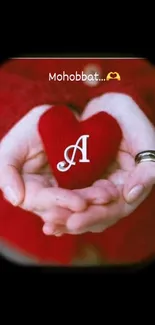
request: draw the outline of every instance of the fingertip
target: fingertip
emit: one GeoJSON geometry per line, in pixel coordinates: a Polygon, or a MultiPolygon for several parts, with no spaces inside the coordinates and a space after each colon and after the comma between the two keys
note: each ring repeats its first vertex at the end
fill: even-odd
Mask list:
{"type": "Polygon", "coordinates": [[[51,235],[58,237],[61,237],[63,234],[62,230],[59,230],[55,228],[57,227],[52,228],[54,227],[50,224],[49,223],[45,223],[42,229],[44,234],[48,236],[51,235]]]}
{"type": "Polygon", "coordinates": [[[69,231],[71,231],[75,230],[75,225],[74,218],[71,218],[67,221],[66,226],[69,231]]]}
{"type": "Polygon", "coordinates": [[[3,188],[5,189],[2,189],[3,194],[4,198],[14,206],[19,206],[22,202],[24,199],[24,194],[22,190],[21,188],[21,190],[16,188],[11,187],[13,186],[8,185],[3,188]]]}
{"type": "Polygon", "coordinates": [[[71,206],[71,210],[76,212],[80,212],[85,210],[87,208],[87,204],[86,200],[81,197],[79,196],[81,195],[76,195],[75,193],[75,195],[71,202],[70,201],[71,206]]]}
{"type": "Polygon", "coordinates": [[[52,235],[53,234],[53,230],[51,226],[49,224],[45,223],[42,229],[44,234],[47,235],[52,235]]]}
{"type": "Polygon", "coordinates": [[[19,204],[19,200],[18,197],[15,192],[11,187],[12,186],[6,186],[6,188],[5,186],[3,190],[2,188],[3,195],[6,200],[7,201],[11,203],[12,205],[17,206],[19,204]]]}
{"type": "Polygon", "coordinates": [[[94,189],[95,187],[95,192],[97,189],[100,190],[99,194],[95,199],[95,204],[110,203],[108,202],[115,201],[119,196],[119,192],[115,184],[108,180],[102,179],[97,181],[93,184],[94,189]]]}
{"type": "MultiPolygon", "coordinates": [[[[92,203],[95,204],[99,204],[97,205],[103,204],[107,204],[114,201],[118,199],[119,195],[117,188],[111,187],[110,186],[106,188],[101,188],[100,186],[99,191],[99,195],[97,195],[95,199],[94,199],[92,203]]],[[[96,186],[95,191],[97,188],[96,186]]]]}
{"type": "Polygon", "coordinates": [[[74,215],[73,213],[67,221],[66,224],[66,228],[70,231],[76,231],[80,229],[81,223],[81,213],[74,213],[74,215]]]}
{"type": "Polygon", "coordinates": [[[0,187],[2,192],[5,199],[15,206],[18,206],[23,202],[25,193],[24,183],[22,177],[19,173],[14,166],[7,166],[4,170],[0,180],[1,182],[0,187]]]}

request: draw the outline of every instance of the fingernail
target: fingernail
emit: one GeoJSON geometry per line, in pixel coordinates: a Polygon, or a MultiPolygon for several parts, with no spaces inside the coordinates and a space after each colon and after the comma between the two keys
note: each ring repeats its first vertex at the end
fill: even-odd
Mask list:
{"type": "Polygon", "coordinates": [[[64,234],[62,232],[58,232],[53,234],[57,237],[60,237],[64,234]]]}
{"type": "Polygon", "coordinates": [[[127,198],[128,200],[128,202],[132,202],[136,200],[137,198],[138,200],[138,197],[142,194],[144,190],[144,186],[142,185],[136,185],[136,186],[132,188],[128,194],[127,198]]]}
{"type": "Polygon", "coordinates": [[[4,189],[4,191],[3,191],[5,199],[9,201],[9,202],[15,206],[19,205],[18,204],[18,199],[14,191],[10,186],[6,186],[4,189]]]}

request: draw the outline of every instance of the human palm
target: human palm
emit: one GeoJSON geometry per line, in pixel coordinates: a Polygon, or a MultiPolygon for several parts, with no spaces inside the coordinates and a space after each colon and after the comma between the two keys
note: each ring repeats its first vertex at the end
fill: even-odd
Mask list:
{"type": "Polygon", "coordinates": [[[39,134],[37,126],[41,115],[51,106],[47,105],[43,105],[33,109],[16,124],[14,126],[5,136],[0,143],[0,187],[5,197],[16,206],[18,205],[22,209],[30,211],[40,216],[44,220],[51,218],[54,220],[59,218],[60,215],[67,217],[71,212],[83,210],[86,206],[86,202],[77,194],[68,190],[58,188],[49,166],[40,135],[39,134]]]}
{"type": "MultiPolygon", "coordinates": [[[[67,233],[83,233],[88,231],[93,232],[100,232],[118,222],[120,219],[129,215],[136,209],[149,194],[155,181],[155,164],[152,162],[147,162],[136,166],[134,158],[136,154],[144,150],[155,149],[155,132],[154,127],[131,97],[121,94],[109,93],[93,100],[88,104],[82,116],[83,120],[100,111],[104,111],[112,115],[117,121],[122,129],[123,137],[116,159],[107,171],[103,178],[115,184],[119,193],[119,198],[106,204],[98,205],[91,204],[86,211],[79,213],[73,213],[67,221],[66,226],[67,233]],[[133,191],[129,193],[132,188],[132,184],[134,187],[133,191]],[[136,183],[139,186],[135,187],[136,183]],[[128,192],[131,196],[127,195],[128,192]]],[[[92,185],[94,186],[105,186],[105,181],[99,180],[92,185]]],[[[84,193],[85,189],[75,191],[78,193],[84,193]]]]}
{"type": "MultiPolygon", "coordinates": [[[[132,213],[144,199],[148,196],[155,181],[155,164],[152,162],[136,165],[134,159],[136,154],[144,150],[155,150],[155,131],[154,127],[131,97],[121,94],[109,93],[90,101],[87,105],[82,115],[79,119],[84,120],[100,111],[104,111],[110,114],[116,119],[120,126],[123,134],[123,138],[115,162],[111,165],[102,179],[97,181],[90,187],[77,190],[66,190],[58,187],[50,169],[40,136],[37,130],[37,126],[40,116],[51,106],[45,105],[35,108],[14,126],[6,136],[2,140],[0,144],[0,187],[3,193],[12,203],[32,212],[40,216],[45,223],[43,229],[46,234],[56,234],[60,235],[64,233],[77,234],[89,231],[94,232],[99,232],[112,225],[122,218],[132,213]],[[135,199],[127,194],[135,184],[140,184],[144,191],[135,199]]],[[[134,189],[131,196],[136,194],[134,189]]]]}
{"type": "MultiPolygon", "coordinates": [[[[135,164],[134,159],[130,153],[127,148],[127,144],[123,141],[117,155],[116,159],[107,171],[101,180],[96,181],[92,186],[93,187],[99,186],[97,187],[105,188],[106,186],[105,180],[107,180],[116,186],[119,193],[118,198],[111,201],[105,204],[90,204],[86,211],[82,212],[73,213],[67,220],[65,232],[73,234],[79,234],[87,232],[101,232],[107,228],[113,225],[121,219],[131,214],[142,202],[148,195],[150,193],[152,186],[148,187],[146,191],[138,199],[131,203],[127,203],[124,197],[124,186],[132,174],[135,168],[135,164]]],[[[74,191],[79,194],[85,195],[85,193],[89,189],[83,189],[74,191]]]]}

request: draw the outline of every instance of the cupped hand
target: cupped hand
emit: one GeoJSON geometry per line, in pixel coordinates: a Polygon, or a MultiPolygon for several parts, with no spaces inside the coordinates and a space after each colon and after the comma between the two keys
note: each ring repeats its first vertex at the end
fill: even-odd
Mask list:
{"type": "MultiPolygon", "coordinates": [[[[72,213],[66,221],[65,227],[61,228],[63,233],[67,233],[76,234],[88,232],[100,232],[113,225],[121,219],[130,215],[146,198],[149,194],[155,182],[155,162],[147,162],[136,165],[135,162],[135,157],[137,153],[146,150],[155,150],[155,128],[132,98],[123,94],[109,93],[95,99],[88,103],[81,118],[85,119],[100,111],[105,111],[113,116],[119,124],[123,133],[123,138],[116,159],[107,171],[107,173],[103,176],[104,180],[100,180],[94,183],[89,191],[93,191],[96,186],[101,188],[106,191],[105,179],[115,185],[119,194],[119,198],[105,204],[89,204],[89,207],[85,211],[72,213]]],[[[87,196],[88,188],[74,191],[84,197],[87,196]]]]}
{"type": "MultiPolygon", "coordinates": [[[[40,216],[43,220],[49,217],[58,219],[61,216],[66,218],[68,216],[74,211],[83,211],[87,205],[86,201],[81,196],[74,192],[57,187],[57,183],[53,176],[46,157],[41,139],[37,127],[40,116],[52,106],[46,105],[42,105],[34,108],[16,124],[14,126],[5,136],[0,143],[0,188],[6,200],[15,206],[18,206],[25,210],[30,211],[40,216]]],[[[48,233],[45,225],[43,230],[48,233]]]]}

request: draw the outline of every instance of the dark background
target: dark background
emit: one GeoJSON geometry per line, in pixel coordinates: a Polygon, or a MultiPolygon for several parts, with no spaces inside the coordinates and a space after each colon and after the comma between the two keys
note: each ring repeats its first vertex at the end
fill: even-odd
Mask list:
{"type": "Polygon", "coordinates": [[[30,273],[41,274],[49,274],[54,272],[57,273],[87,273],[91,274],[92,272],[95,273],[111,274],[112,275],[116,274],[120,275],[127,274],[138,274],[136,275],[142,274],[151,273],[155,274],[155,257],[154,259],[152,258],[147,261],[135,265],[127,266],[123,266],[93,267],[68,267],[70,268],[62,267],[39,267],[21,266],[17,264],[10,262],[1,256],[0,257],[0,273],[5,273],[3,274],[9,273],[11,274],[15,272],[16,273],[20,272],[20,274],[23,273],[27,273],[26,274],[30,273]]]}
{"type": "MultiPolygon", "coordinates": [[[[37,12],[37,23],[34,22],[34,15],[32,15],[32,28],[31,25],[30,11],[24,23],[24,16],[21,14],[17,21],[13,13],[13,22],[9,17],[9,26],[8,31],[3,24],[1,27],[0,56],[0,64],[9,58],[14,57],[34,57],[39,56],[70,57],[102,57],[107,56],[118,57],[144,57],[150,60],[154,65],[155,61],[155,38],[150,40],[149,37],[155,26],[149,28],[144,20],[140,25],[136,18],[136,25],[132,31],[134,24],[134,16],[132,11],[132,20],[129,21],[129,31],[126,30],[127,18],[125,14],[126,23],[121,16],[119,27],[118,24],[119,21],[118,16],[114,29],[111,23],[111,32],[109,32],[109,19],[106,25],[106,15],[99,19],[99,9],[97,15],[97,23],[94,19],[92,25],[89,20],[94,16],[87,16],[88,20],[81,24],[82,32],[80,32],[80,23],[76,24],[76,18],[68,20],[68,30],[66,30],[67,18],[62,21],[63,26],[60,25],[61,19],[54,21],[54,16],[59,18],[59,15],[53,13],[51,17],[47,17],[47,13],[43,18],[43,13],[40,19],[37,12]],[[75,24],[78,28],[78,31],[75,30],[75,24]],[[72,26],[72,35],[69,34],[72,26]],[[83,29],[86,24],[86,31],[83,29]],[[149,29],[147,33],[146,26],[149,29]],[[142,29],[145,28],[145,33],[142,29]],[[95,25],[97,30],[95,32],[95,25]],[[80,44],[78,43],[80,38],[80,44]]],[[[149,271],[155,275],[155,258],[135,266],[125,267],[88,268],[87,272],[94,270],[107,274],[144,274],[149,271]]],[[[26,273],[32,272],[44,274],[53,272],[53,268],[39,268],[18,266],[8,261],[0,256],[0,273],[11,273],[15,272],[26,273]]],[[[58,272],[68,272],[65,268],[54,268],[58,272]]],[[[82,272],[87,269],[81,267],[78,271],[82,272]]],[[[77,22],[81,22],[78,18],[77,22]]],[[[78,269],[71,269],[73,271],[78,269]]],[[[154,18],[152,22],[154,23],[154,18]]]]}

